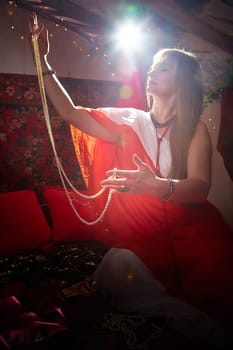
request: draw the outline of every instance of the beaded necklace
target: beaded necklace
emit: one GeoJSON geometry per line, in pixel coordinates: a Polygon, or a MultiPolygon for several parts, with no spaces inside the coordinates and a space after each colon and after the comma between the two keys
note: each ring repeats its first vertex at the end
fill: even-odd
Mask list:
{"type": "Polygon", "coordinates": [[[160,155],[161,143],[163,138],[166,134],[171,125],[175,118],[175,116],[173,116],[169,119],[162,123],[158,122],[153,116],[151,112],[151,119],[156,131],[157,139],[157,152],[155,168],[156,168],[156,175],[160,177],[164,177],[161,175],[160,166],[160,155]],[[164,128],[165,126],[166,128],[160,136],[158,134],[157,129],[164,128]]]}
{"type": "Polygon", "coordinates": [[[175,115],[168,119],[164,122],[161,123],[156,120],[152,113],[150,113],[151,119],[156,130],[158,128],[163,128],[167,126],[170,126],[174,120],[176,116],[175,115]]]}
{"type": "MultiPolygon", "coordinates": [[[[106,189],[104,188],[101,189],[96,193],[92,195],[85,195],[77,190],[72,184],[68,178],[63,168],[57,153],[56,149],[52,130],[49,116],[48,107],[45,88],[44,84],[42,68],[40,58],[39,48],[38,43],[38,39],[37,35],[33,35],[32,40],[32,44],[34,52],[35,60],[35,64],[37,73],[40,92],[44,115],[49,137],[52,148],[55,158],[56,165],[60,179],[66,194],[68,200],[75,214],[80,221],[87,225],[94,225],[101,221],[105,214],[109,206],[112,196],[113,190],[110,189],[107,196],[106,202],[102,211],[96,219],[92,221],[88,221],[81,217],[74,205],[70,194],[68,190],[67,183],[73,191],[81,197],[88,199],[94,199],[100,196],[106,189]]],[[[116,176],[113,174],[113,178],[116,176]]]]}

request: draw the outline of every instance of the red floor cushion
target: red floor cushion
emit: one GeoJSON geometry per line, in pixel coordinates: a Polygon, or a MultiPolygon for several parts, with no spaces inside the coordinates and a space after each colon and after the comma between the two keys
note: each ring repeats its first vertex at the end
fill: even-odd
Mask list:
{"type": "MultiPolygon", "coordinates": [[[[68,199],[65,191],[62,187],[46,186],[42,186],[41,191],[42,196],[43,200],[48,206],[49,213],[51,220],[53,232],[53,241],[56,242],[64,241],[85,240],[93,238],[93,232],[94,228],[81,222],[77,217],[68,199]]],[[[69,191],[74,206],[78,212],[84,218],[92,220],[91,219],[89,214],[93,212],[90,208],[88,200],[82,200],[77,194],[72,191],[69,191]],[[82,205],[79,204],[82,202],[82,205]]]]}
{"type": "Polygon", "coordinates": [[[25,190],[21,191],[0,193],[0,256],[4,256],[24,252],[41,247],[44,245],[48,244],[51,237],[51,230],[48,224],[38,201],[36,194],[30,190],[25,190]]]}

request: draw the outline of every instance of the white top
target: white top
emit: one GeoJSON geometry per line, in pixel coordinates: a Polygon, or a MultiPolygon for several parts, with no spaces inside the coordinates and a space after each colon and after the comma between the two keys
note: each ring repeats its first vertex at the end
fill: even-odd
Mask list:
{"type": "MultiPolygon", "coordinates": [[[[100,108],[101,111],[110,119],[115,123],[119,125],[127,125],[132,128],[139,138],[147,154],[151,160],[155,167],[156,166],[157,150],[158,146],[157,135],[156,130],[151,119],[150,113],[132,108],[100,108]]],[[[160,158],[159,162],[161,175],[165,178],[168,174],[171,166],[171,155],[170,144],[168,140],[164,137],[163,137],[160,144],[160,158]]]]}

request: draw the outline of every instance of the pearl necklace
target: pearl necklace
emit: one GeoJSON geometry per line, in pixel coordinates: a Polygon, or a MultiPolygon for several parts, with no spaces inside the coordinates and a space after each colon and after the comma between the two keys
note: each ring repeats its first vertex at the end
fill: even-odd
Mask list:
{"type": "MultiPolygon", "coordinates": [[[[94,225],[101,221],[105,214],[109,206],[112,196],[113,190],[109,190],[109,191],[105,205],[102,211],[96,219],[92,221],[88,221],[81,217],[74,205],[66,184],[67,183],[71,187],[73,191],[81,197],[88,199],[94,199],[100,196],[106,189],[104,188],[101,189],[96,193],[92,195],[86,195],[78,191],[72,184],[68,178],[63,168],[57,153],[54,139],[50,121],[47,101],[45,88],[44,84],[43,75],[39,52],[38,39],[37,35],[33,35],[32,39],[32,43],[34,52],[36,69],[37,73],[39,86],[41,97],[44,115],[49,137],[52,148],[54,154],[56,165],[60,179],[66,194],[68,200],[77,218],[82,222],[87,225],[94,225]]],[[[112,177],[115,178],[115,174],[113,174],[112,177]]]]}

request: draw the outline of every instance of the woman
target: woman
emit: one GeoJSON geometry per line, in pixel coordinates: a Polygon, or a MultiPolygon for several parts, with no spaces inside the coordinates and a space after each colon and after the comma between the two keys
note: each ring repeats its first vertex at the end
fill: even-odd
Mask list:
{"type": "Polygon", "coordinates": [[[58,80],[47,59],[49,51],[48,32],[43,26],[38,26],[36,16],[32,15],[31,32],[39,37],[40,54],[47,95],[60,116],[71,124],[72,136],[80,164],[85,166],[89,194],[97,192],[100,186],[107,189],[86,213],[92,220],[94,213],[106,213],[93,227],[94,237],[112,247],[95,273],[96,287],[110,297],[113,304],[122,310],[140,312],[150,315],[161,315],[168,319],[190,336],[196,332],[193,322],[204,325],[201,329],[202,336],[212,322],[203,311],[216,319],[223,321],[232,319],[233,301],[233,238],[231,230],[224,222],[219,212],[206,200],[211,184],[211,143],[209,134],[205,125],[200,119],[203,103],[203,90],[200,66],[195,57],[181,50],[173,49],[160,50],[155,56],[148,76],[146,89],[150,111],[146,112],[130,108],[111,108],[89,109],[74,105],[71,99],[58,80]],[[84,149],[88,150],[88,163],[82,164],[83,156],[79,148],[81,142],[84,149]],[[109,189],[113,190],[109,206],[105,212],[104,206],[108,197],[109,189]],[[183,327],[188,319],[192,324],[188,331],[183,327]]]}

